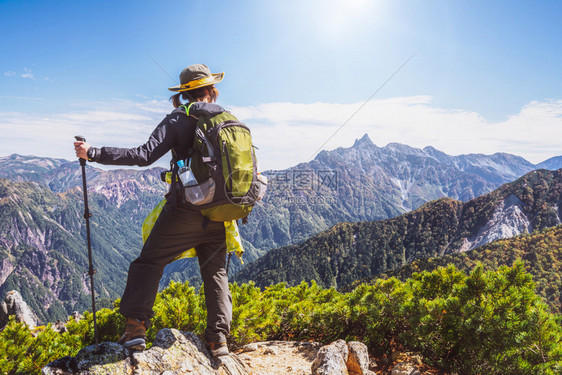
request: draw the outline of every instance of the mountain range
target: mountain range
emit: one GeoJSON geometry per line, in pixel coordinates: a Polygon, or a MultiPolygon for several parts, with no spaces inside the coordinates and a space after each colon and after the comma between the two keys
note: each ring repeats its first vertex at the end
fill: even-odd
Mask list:
{"type": "Polygon", "coordinates": [[[420,259],[465,252],[496,240],[555,226],[561,224],[562,212],[562,169],[555,171],[539,170],[531,172],[512,183],[506,184],[492,192],[466,202],[445,198],[427,203],[415,210],[391,219],[376,221],[341,223],[300,243],[272,250],[240,271],[235,277],[238,282],[255,281],[259,287],[284,282],[294,286],[302,281],[316,280],[321,286],[340,288],[357,280],[372,277],[384,272],[393,270],[420,259]]]}
{"type": "MultiPolygon", "coordinates": [[[[384,147],[376,147],[365,135],[351,147],[322,152],[312,161],[285,170],[264,172],[271,180],[266,199],[255,207],[248,224],[240,227],[246,251],[244,258],[245,264],[264,256],[270,249],[299,242],[340,222],[370,221],[391,218],[414,209],[428,201],[446,196],[465,201],[489,192],[535,168],[532,164],[519,157],[507,154],[450,156],[429,147],[422,150],[399,144],[390,144],[384,147]]],[[[3,234],[0,240],[0,294],[17,288],[43,321],[64,318],[70,311],[87,308],[89,295],[84,275],[87,271],[80,168],[77,161],[29,156],[12,155],[0,158],[0,230],[3,234]]],[[[108,300],[119,297],[124,287],[128,263],[136,257],[141,246],[140,226],[144,218],[168,189],[159,179],[162,168],[101,170],[90,164],[86,167],[92,217],[92,231],[98,295],[108,300]]],[[[199,281],[198,265],[194,260],[180,260],[167,267],[161,283],[166,286],[171,279],[199,281]]],[[[553,157],[547,166],[555,169],[561,161],[553,157]]],[[[230,269],[234,273],[243,268],[237,260],[230,269]]]]}

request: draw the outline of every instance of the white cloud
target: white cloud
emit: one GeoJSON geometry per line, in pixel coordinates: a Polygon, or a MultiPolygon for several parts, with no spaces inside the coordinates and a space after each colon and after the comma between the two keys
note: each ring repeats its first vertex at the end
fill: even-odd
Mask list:
{"type": "Polygon", "coordinates": [[[25,73],[21,74],[22,79],[23,78],[35,80],[35,78],[33,74],[31,69],[25,68],[24,67],[24,72],[25,73]]]}
{"type": "Polygon", "coordinates": [[[3,73],[5,74],[4,75],[8,77],[16,76],[17,73],[13,71],[7,71],[3,73]]]}
{"type": "Polygon", "coordinates": [[[74,111],[66,113],[50,114],[39,118],[36,114],[29,114],[18,112],[0,112],[0,132],[3,136],[0,141],[0,156],[14,153],[63,158],[70,160],[75,158],[72,144],[75,135],[84,135],[90,144],[99,146],[134,147],[145,142],[155,127],[170,110],[169,109],[157,112],[157,108],[163,108],[163,104],[154,101],[143,103],[138,103],[126,101],[114,101],[102,103],[88,103],[87,109],[74,111]]]}
{"type": "MultiPolygon", "coordinates": [[[[430,145],[449,154],[484,153],[506,152],[522,156],[534,164],[562,153],[562,100],[533,101],[524,106],[519,112],[502,121],[492,122],[475,112],[463,110],[449,110],[433,106],[431,96],[413,96],[371,101],[360,111],[322,149],[351,146],[354,140],[367,133],[376,145],[383,146],[391,142],[397,142],[420,148],[430,145]]],[[[0,155],[15,153],[73,159],[73,135],[82,134],[94,145],[133,147],[145,143],[154,128],[172,108],[167,100],[117,101],[88,103],[86,109],[40,117],[19,112],[0,112],[0,155]]],[[[228,108],[251,128],[262,169],[280,169],[308,161],[330,136],[357,110],[362,103],[345,104],[329,103],[300,104],[296,103],[265,103],[260,105],[228,108]]],[[[159,165],[167,166],[168,160],[160,160],[159,165]]]]}
{"type": "MultiPolygon", "coordinates": [[[[367,133],[376,145],[383,146],[394,141],[421,148],[430,145],[449,154],[484,153],[506,152],[522,156],[534,163],[562,153],[562,100],[534,101],[524,106],[519,113],[512,115],[506,121],[492,122],[475,112],[463,110],[450,110],[431,106],[431,96],[414,96],[371,101],[346,124],[323,148],[349,147],[356,139],[367,133]]],[[[312,104],[269,103],[251,107],[232,107],[232,111],[252,127],[257,144],[262,150],[264,164],[269,168],[282,168],[309,160],[324,143],[363,103],[339,104],[316,103],[312,104]]]]}

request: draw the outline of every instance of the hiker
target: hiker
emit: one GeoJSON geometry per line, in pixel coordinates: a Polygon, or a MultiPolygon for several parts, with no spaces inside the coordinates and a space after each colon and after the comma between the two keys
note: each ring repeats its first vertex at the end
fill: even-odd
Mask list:
{"type": "MultiPolygon", "coordinates": [[[[181,195],[181,186],[173,180],[165,203],[145,242],[139,257],[130,264],[127,282],[120,305],[120,313],[127,319],[125,332],[118,342],[128,348],[142,350],[146,347],[145,340],[146,330],[149,326],[160,280],[165,266],[177,259],[189,248],[195,248],[203,281],[207,313],[205,336],[208,348],[213,356],[228,355],[227,341],[232,317],[232,302],[226,269],[226,247],[225,222],[208,220],[192,205],[184,201],[181,195]]],[[[186,160],[194,141],[197,119],[185,114],[220,113],[225,110],[215,103],[219,93],[214,85],[223,79],[224,73],[213,74],[205,64],[196,64],[187,67],[180,73],[180,85],[168,89],[178,93],[169,98],[176,109],[164,118],[152,133],[146,143],[136,148],[92,147],[86,142],[74,142],[76,156],[90,161],[110,165],[131,165],[148,166],[171,150],[174,160],[186,160]],[[182,101],[191,103],[190,108],[182,107],[182,101]]]]}

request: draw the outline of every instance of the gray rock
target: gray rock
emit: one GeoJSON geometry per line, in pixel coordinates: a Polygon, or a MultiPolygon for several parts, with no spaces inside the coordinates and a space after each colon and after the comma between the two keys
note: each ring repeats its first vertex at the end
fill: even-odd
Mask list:
{"type": "Polygon", "coordinates": [[[131,374],[134,368],[129,356],[130,352],[120,344],[104,342],[98,345],[91,345],[84,348],[74,357],[64,357],[47,364],[42,370],[42,375],[60,375],[79,374],[83,375],[105,373],[110,374],[131,374]]]}
{"type": "Polygon", "coordinates": [[[321,347],[322,346],[320,343],[316,342],[297,342],[296,344],[298,348],[299,351],[315,350],[321,347]]]}
{"type": "Polygon", "coordinates": [[[360,342],[354,341],[350,341],[347,345],[349,352],[348,358],[346,363],[349,373],[355,375],[365,375],[373,373],[369,369],[370,361],[368,353],[368,349],[366,345],[360,342]]]}
{"type": "Polygon", "coordinates": [[[421,374],[418,368],[413,364],[409,362],[399,362],[393,369],[391,374],[394,375],[421,375],[421,374]]]}
{"type": "Polygon", "coordinates": [[[51,327],[53,331],[60,333],[64,333],[68,331],[67,330],[66,326],[62,321],[58,320],[51,326],[51,327]]]}
{"type": "Polygon", "coordinates": [[[273,346],[269,346],[271,347],[266,348],[263,353],[265,355],[277,355],[279,349],[273,346]]]}
{"type": "Polygon", "coordinates": [[[340,345],[336,345],[334,343],[324,346],[319,350],[315,359],[312,365],[312,375],[347,375],[349,374],[344,360],[342,355],[342,351],[340,345]]]}
{"type": "Polygon", "coordinates": [[[247,344],[242,348],[242,352],[249,352],[256,351],[258,348],[258,344],[256,343],[249,343],[251,344],[247,344]]]}
{"type": "Polygon", "coordinates": [[[231,355],[215,357],[212,362],[215,369],[218,364],[218,374],[223,375],[242,375],[251,374],[251,371],[249,367],[235,355],[231,354],[231,355]]]}
{"type": "Polygon", "coordinates": [[[344,362],[347,362],[349,353],[348,347],[345,340],[341,339],[331,343],[331,345],[335,345],[340,351],[344,362]]]}
{"type": "Polygon", "coordinates": [[[67,322],[67,323],[72,319],[77,322],[83,319],[83,315],[81,315],[78,311],[74,311],[70,317],[69,318],[67,322]]]}
{"type": "Polygon", "coordinates": [[[245,375],[250,373],[249,369],[236,355],[224,356],[216,358],[211,357],[198,337],[191,332],[183,332],[173,329],[163,329],[158,332],[151,348],[143,352],[131,351],[116,343],[103,343],[96,346],[92,345],[81,350],[76,357],[65,357],[50,363],[42,369],[42,375],[65,375],[69,374],[86,375],[102,374],[123,375],[127,374],[144,375],[163,374],[170,375],[192,373],[206,375],[245,375]]]}
{"type": "Polygon", "coordinates": [[[17,321],[24,323],[31,329],[35,328],[37,326],[38,318],[29,307],[18,291],[12,290],[6,294],[5,300],[0,304],[0,328],[3,328],[7,324],[9,316],[14,315],[17,321]]]}

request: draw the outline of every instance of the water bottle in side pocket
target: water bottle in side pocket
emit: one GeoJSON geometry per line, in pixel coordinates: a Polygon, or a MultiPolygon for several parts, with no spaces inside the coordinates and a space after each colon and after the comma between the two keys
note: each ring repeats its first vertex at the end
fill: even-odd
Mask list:
{"type": "Polygon", "coordinates": [[[199,186],[197,186],[198,182],[193,173],[190,166],[185,166],[184,160],[180,160],[177,162],[178,168],[179,166],[178,173],[179,177],[184,187],[185,196],[188,201],[193,204],[196,204],[200,202],[204,199],[204,195],[199,186]]]}

